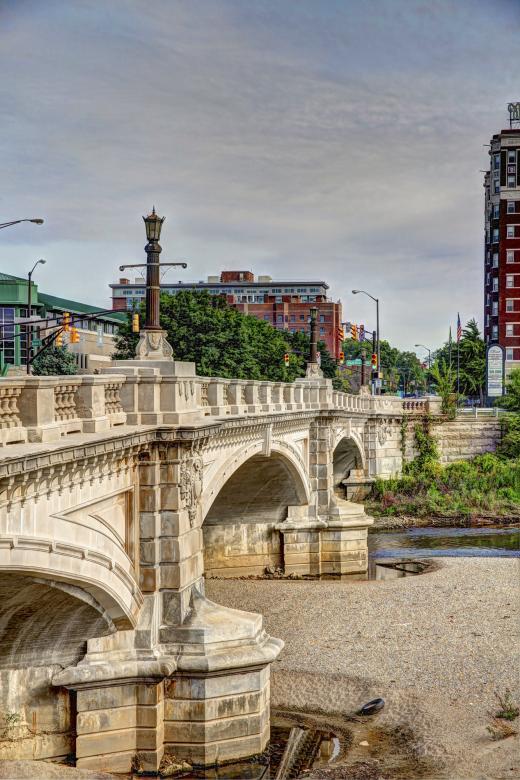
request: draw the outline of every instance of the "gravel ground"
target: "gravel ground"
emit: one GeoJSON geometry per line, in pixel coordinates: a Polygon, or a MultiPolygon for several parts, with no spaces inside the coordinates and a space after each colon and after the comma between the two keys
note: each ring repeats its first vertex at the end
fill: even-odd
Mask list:
{"type": "Polygon", "coordinates": [[[485,728],[490,722],[489,712],[497,710],[495,693],[510,689],[517,704],[520,700],[520,569],[518,560],[493,558],[435,559],[436,570],[423,575],[396,580],[364,582],[237,580],[207,580],[207,596],[218,603],[264,614],[267,631],[287,643],[279,659],[272,667],[272,706],[351,715],[368,699],[383,695],[387,706],[377,718],[377,726],[413,733],[406,747],[433,767],[428,777],[468,780],[520,778],[520,751],[517,737],[492,742],[485,728]]]}

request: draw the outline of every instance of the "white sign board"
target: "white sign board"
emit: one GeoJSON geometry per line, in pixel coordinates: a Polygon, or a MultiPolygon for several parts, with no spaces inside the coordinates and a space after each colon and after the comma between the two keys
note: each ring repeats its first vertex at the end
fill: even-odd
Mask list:
{"type": "Polygon", "coordinates": [[[490,398],[504,395],[504,355],[503,348],[497,345],[494,345],[488,348],[487,355],[487,394],[490,398]]]}

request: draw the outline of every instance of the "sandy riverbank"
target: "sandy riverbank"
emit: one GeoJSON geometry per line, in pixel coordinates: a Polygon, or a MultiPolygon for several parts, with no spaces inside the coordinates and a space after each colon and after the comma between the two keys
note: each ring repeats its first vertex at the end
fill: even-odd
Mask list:
{"type": "MultiPolygon", "coordinates": [[[[286,645],[279,660],[273,665],[272,698],[274,706],[352,715],[362,703],[375,696],[384,696],[387,706],[377,718],[377,726],[412,734],[405,747],[428,767],[428,777],[461,780],[520,778],[520,745],[517,737],[495,742],[487,735],[488,712],[496,709],[495,693],[510,688],[516,701],[520,702],[520,561],[500,558],[437,559],[438,569],[428,574],[396,580],[349,583],[322,581],[208,580],[207,596],[221,604],[263,613],[268,632],[285,640],[286,645]]],[[[351,759],[360,761],[365,755],[359,747],[351,759]]],[[[369,760],[371,747],[365,748],[369,760]]]]}

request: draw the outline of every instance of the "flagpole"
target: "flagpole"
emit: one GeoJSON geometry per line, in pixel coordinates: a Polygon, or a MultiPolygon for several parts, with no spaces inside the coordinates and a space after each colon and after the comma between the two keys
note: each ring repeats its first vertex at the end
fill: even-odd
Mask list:
{"type": "Polygon", "coordinates": [[[459,402],[460,390],[460,343],[462,332],[460,318],[460,314],[458,314],[457,321],[457,400],[456,402],[458,407],[459,402]]]}
{"type": "Polygon", "coordinates": [[[460,353],[459,340],[457,343],[457,405],[458,407],[460,392],[460,353]]]}

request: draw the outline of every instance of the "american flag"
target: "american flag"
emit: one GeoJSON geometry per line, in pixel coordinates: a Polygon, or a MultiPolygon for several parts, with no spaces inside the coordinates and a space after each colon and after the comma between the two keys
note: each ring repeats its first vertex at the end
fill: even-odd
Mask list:
{"type": "Polygon", "coordinates": [[[462,334],[462,330],[460,318],[460,314],[458,314],[457,323],[457,343],[460,342],[462,334]]]}

